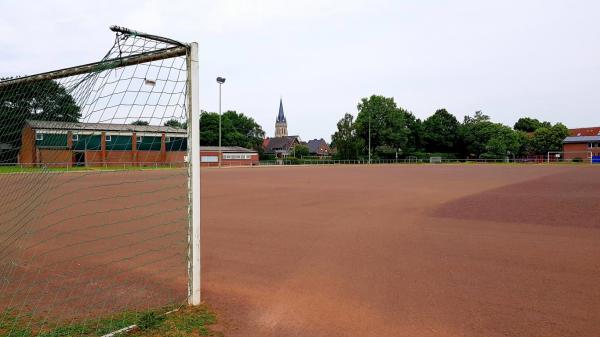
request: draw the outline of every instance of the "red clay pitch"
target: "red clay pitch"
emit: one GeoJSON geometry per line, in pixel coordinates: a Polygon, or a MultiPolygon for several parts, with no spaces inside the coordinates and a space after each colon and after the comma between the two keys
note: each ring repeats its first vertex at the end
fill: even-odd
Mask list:
{"type": "MultiPolygon", "coordinates": [[[[600,167],[578,166],[431,165],[397,166],[302,167],[205,170],[203,174],[202,218],[203,298],[218,311],[226,336],[558,336],[600,336],[600,167]]],[[[53,186],[31,211],[60,220],[61,226],[27,235],[8,249],[10,258],[0,258],[0,270],[6,282],[0,284],[0,304],[6,307],[6,302],[45,310],[50,313],[72,318],[103,304],[105,313],[120,307],[153,306],[185,300],[185,209],[185,171],[145,171],[137,172],[94,173],[74,180],[73,175],[59,175],[51,179],[53,186]],[[83,201],[59,214],[45,215],[67,201],[83,201]],[[48,240],[24,253],[18,249],[39,242],[41,232],[50,233],[48,240]],[[62,299],[70,299],[70,311],[62,309],[62,302],[49,300],[58,293],[62,299]],[[46,285],[46,290],[31,294],[31,282],[46,285]],[[20,262],[10,270],[8,262],[20,262]],[[75,192],[65,199],[67,189],[75,192]],[[105,198],[118,192],[121,197],[105,198]],[[19,296],[8,295],[20,289],[19,296]],[[77,231],[82,225],[92,228],[77,231]]],[[[13,220],[3,213],[1,227],[15,223],[40,226],[39,218],[13,220]]],[[[20,183],[1,176],[2,185],[17,192],[20,183]]],[[[7,242],[8,231],[0,231],[0,245],[7,242]]]]}

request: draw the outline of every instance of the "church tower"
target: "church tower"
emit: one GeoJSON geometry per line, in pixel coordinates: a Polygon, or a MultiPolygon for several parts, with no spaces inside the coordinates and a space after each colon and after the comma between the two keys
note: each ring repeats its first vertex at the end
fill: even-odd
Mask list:
{"type": "Polygon", "coordinates": [[[280,103],[279,110],[275,125],[275,137],[283,137],[288,135],[287,128],[287,122],[285,117],[284,112],[282,101],[282,99],[280,99],[280,103]]]}

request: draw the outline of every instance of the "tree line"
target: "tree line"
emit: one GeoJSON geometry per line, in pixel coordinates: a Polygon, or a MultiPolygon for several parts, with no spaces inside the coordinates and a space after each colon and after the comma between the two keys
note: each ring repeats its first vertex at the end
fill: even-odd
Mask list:
{"type": "MultiPolygon", "coordinates": [[[[493,122],[490,117],[479,111],[459,122],[456,117],[444,109],[437,110],[433,115],[422,121],[407,110],[397,105],[393,98],[375,95],[362,99],[357,106],[358,115],[346,114],[337,124],[337,131],[331,136],[337,159],[357,159],[366,158],[370,148],[373,158],[391,159],[411,156],[424,157],[435,155],[450,158],[490,158],[521,157],[545,154],[549,151],[561,151],[564,138],[568,136],[568,129],[561,123],[554,124],[527,117],[522,118],[512,127],[493,122]]],[[[54,121],[77,122],[81,117],[80,109],[66,89],[53,80],[0,88],[0,144],[9,149],[0,150],[0,162],[16,162],[21,140],[21,131],[27,119],[54,121]]],[[[254,119],[236,111],[227,111],[221,115],[223,146],[239,146],[254,149],[263,154],[262,142],[265,136],[263,129],[254,119]]],[[[200,122],[202,126],[200,134],[201,145],[218,146],[219,128],[219,113],[202,111],[200,122]]],[[[185,121],[173,119],[164,122],[166,126],[186,128],[185,121]]],[[[131,124],[145,125],[146,121],[136,121],[131,124]]],[[[300,153],[306,152],[304,148],[299,148],[300,153]]]]}
{"type": "Polygon", "coordinates": [[[348,112],[337,124],[337,130],[332,136],[332,146],[337,149],[336,158],[341,159],[359,159],[368,157],[369,147],[369,139],[372,158],[379,159],[405,158],[411,156],[419,157],[438,156],[446,158],[482,158],[486,159],[543,155],[550,151],[561,151],[564,138],[570,135],[567,127],[560,123],[555,124],[526,117],[521,118],[513,127],[493,122],[490,117],[479,111],[459,122],[456,117],[444,109],[439,109],[430,117],[422,121],[405,109],[397,105],[393,98],[375,95],[362,99],[357,106],[358,112],[356,118],[348,112]]]}
{"type": "MultiPolygon", "coordinates": [[[[262,144],[265,134],[262,128],[254,119],[236,111],[225,111],[221,116],[221,142],[222,146],[238,146],[256,150],[260,153],[263,153],[262,144]]],[[[201,146],[215,146],[219,145],[219,113],[213,112],[201,111],[200,122],[201,127],[200,134],[200,142],[201,146]]],[[[187,121],[180,121],[176,119],[170,119],[163,124],[166,126],[181,128],[187,128],[187,121]]]]}

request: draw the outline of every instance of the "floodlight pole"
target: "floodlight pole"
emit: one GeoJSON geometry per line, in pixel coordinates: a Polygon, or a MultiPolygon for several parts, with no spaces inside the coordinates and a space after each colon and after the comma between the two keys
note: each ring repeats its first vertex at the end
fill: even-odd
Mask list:
{"type": "Polygon", "coordinates": [[[371,164],[371,113],[369,110],[369,119],[368,136],[368,163],[371,164]]]}
{"type": "Polygon", "coordinates": [[[194,306],[201,305],[201,284],[200,233],[201,224],[200,199],[200,126],[199,93],[198,82],[199,78],[198,61],[198,43],[192,43],[189,48],[187,58],[188,82],[188,119],[191,123],[188,127],[188,150],[190,199],[188,245],[189,245],[188,268],[189,275],[188,280],[188,304],[194,306]]]}
{"type": "Polygon", "coordinates": [[[221,167],[222,163],[222,83],[219,83],[219,167],[221,167]]]}
{"type": "Polygon", "coordinates": [[[225,83],[226,79],[222,77],[217,77],[216,81],[219,85],[219,140],[218,149],[219,147],[218,156],[219,156],[218,163],[219,168],[221,167],[222,157],[222,84],[225,83]]]}

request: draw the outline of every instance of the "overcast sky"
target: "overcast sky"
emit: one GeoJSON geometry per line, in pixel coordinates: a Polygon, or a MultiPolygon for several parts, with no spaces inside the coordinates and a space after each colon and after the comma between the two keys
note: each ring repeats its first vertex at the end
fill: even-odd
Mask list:
{"type": "Polygon", "coordinates": [[[344,112],[355,114],[359,98],[376,94],[395,97],[398,104],[424,120],[438,108],[445,108],[462,120],[464,115],[481,109],[495,121],[511,125],[522,115],[578,127],[600,125],[600,1],[510,0],[497,1],[467,0],[438,1],[434,0],[300,0],[102,1],[21,1],[3,0],[0,5],[0,76],[29,74],[96,61],[112,46],[114,36],[107,26],[115,24],[200,45],[201,109],[214,111],[218,109],[218,90],[214,77],[226,76],[222,108],[236,110],[255,118],[269,135],[273,134],[280,95],[283,99],[290,134],[298,134],[305,140],[322,137],[329,140],[344,112]]]}

